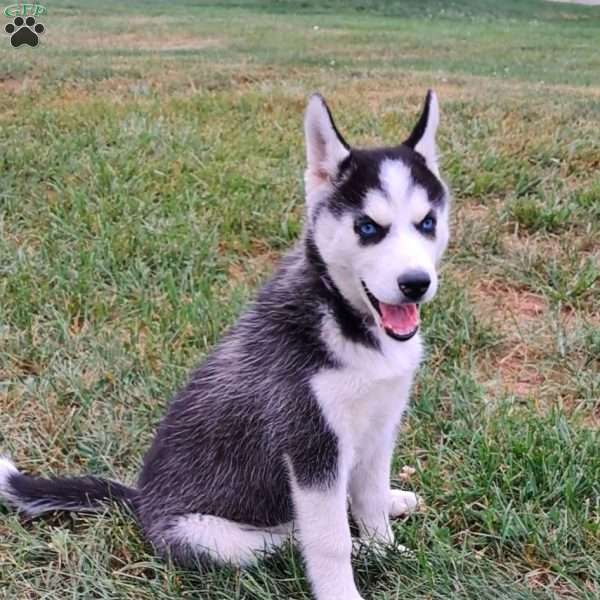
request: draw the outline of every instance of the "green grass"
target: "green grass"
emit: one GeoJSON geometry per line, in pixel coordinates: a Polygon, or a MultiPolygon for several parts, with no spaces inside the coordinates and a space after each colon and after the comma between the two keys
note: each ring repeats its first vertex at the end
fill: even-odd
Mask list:
{"type": "MultiPolygon", "coordinates": [[[[28,471],[43,474],[92,472],[132,482],[166,403],[191,369],[215,343],[300,232],[302,213],[302,112],[308,93],[318,89],[329,99],[341,130],[357,145],[401,140],[412,124],[427,87],[437,89],[442,106],[440,142],[444,172],[454,191],[453,238],[444,266],[441,293],[424,311],[428,354],[400,440],[393,473],[396,483],[417,491],[427,501],[424,511],[395,525],[398,540],[415,554],[357,555],[354,566],[363,596],[376,599],[597,599],[600,595],[600,302],[600,198],[598,122],[600,115],[600,10],[538,1],[266,2],[249,0],[225,4],[195,2],[165,3],[52,2],[42,47],[11,49],[5,37],[0,90],[0,447],[28,471]],[[416,467],[408,482],[398,477],[403,464],[416,467]]],[[[29,523],[0,508],[0,598],[256,599],[310,597],[300,555],[291,547],[250,570],[183,571],[156,559],[127,515],[51,517],[29,523]]]]}

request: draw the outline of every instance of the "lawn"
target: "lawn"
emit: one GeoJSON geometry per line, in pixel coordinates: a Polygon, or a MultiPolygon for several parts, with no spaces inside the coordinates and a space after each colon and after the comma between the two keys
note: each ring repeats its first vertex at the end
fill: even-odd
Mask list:
{"type": "MultiPolygon", "coordinates": [[[[444,265],[440,295],[423,310],[428,357],[414,391],[414,402],[401,432],[393,473],[395,484],[418,492],[427,503],[421,512],[395,525],[397,539],[414,553],[359,556],[353,561],[359,587],[367,599],[596,599],[600,597],[600,96],[600,9],[530,0],[317,1],[161,2],[66,2],[50,2],[41,47],[13,49],[3,32],[0,89],[0,445],[26,471],[45,475],[92,472],[132,483],[165,405],[189,372],[227,329],[299,234],[303,208],[302,176],[304,156],[301,121],[307,96],[317,89],[326,96],[346,137],[356,145],[399,142],[408,134],[428,86],[438,91],[442,113],[439,140],[444,174],[454,192],[451,243],[444,265]]],[[[55,517],[27,522],[0,507],[0,599],[309,599],[300,553],[290,547],[251,570],[185,571],[157,560],[127,514],[55,517]]]]}

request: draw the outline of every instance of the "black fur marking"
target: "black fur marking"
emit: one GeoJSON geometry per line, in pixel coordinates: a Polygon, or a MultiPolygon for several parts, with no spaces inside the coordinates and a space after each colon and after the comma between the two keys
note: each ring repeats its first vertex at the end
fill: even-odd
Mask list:
{"type": "Polygon", "coordinates": [[[369,329],[370,321],[370,316],[361,314],[349,304],[339,291],[332,280],[313,240],[309,235],[306,240],[306,251],[308,259],[312,264],[319,275],[318,285],[322,286],[320,292],[326,299],[336,321],[340,327],[342,334],[353,342],[362,344],[368,347],[379,350],[380,345],[378,340],[369,329]]]}
{"type": "Polygon", "coordinates": [[[340,142],[345,148],[349,150],[350,148],[349,144],[348,144],[340,133],[336,125],[331,112],[324,98],[319,94],[314,94],[318,97],[325,108],[328,114],[329,119],[332,127],[337,137],[340,142]]]}
{"type": "Polygon", "coordinates": [[[408,139],[403,143],[407,146],[414,149],[423,136],[424,135],[429,117],[430,106],[432,94],[431,90],[428,90],[422,112],[418,121],[408,139]]]}
{"type": "Polygon", "coordinates": [[[428,168],[422,156],[407,145],[394,146],[367,150],[351,149],[350,154],[341,164],[340,173],[336,182],[334,191],[329,201],[330,208],[334,214],[340,215],[349,210],[359,215],[362,210],[365,197],[370,189],[381,189],[381,182],[379,176],[381,164],[386,160],[399,160],[409,167],[411,176],[414,184],[424,188],[432,205],[437,206],[444,202],[445,193],[443,185],[439,180],[428,168]]]}
{"type": "Polygon", "coordinates": [[[93,512],[98,510],[108,502],[118,502],[132,509],[138,494],[136,490],[125,486],[119,483],[91,476],[69,478],[65,477],[47,479],[16,473],[9,477],[8,482],[11,489],[11,495],[26,507],[24,512],[34,514],[57,510],[71,510],[81,512],[89,511],[93,512]]]}

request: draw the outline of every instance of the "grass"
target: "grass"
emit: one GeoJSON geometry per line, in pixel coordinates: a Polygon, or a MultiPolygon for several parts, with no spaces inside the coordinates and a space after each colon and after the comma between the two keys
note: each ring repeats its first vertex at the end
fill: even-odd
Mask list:
{"type": "MultiPolygon", "coordinates": [[[[599,206],[600,13],[595,9],[537,1],[303,2],[169,3],[104,2],[52,2],[42,47],[6,50],[0,86],[0,447],[28,471],[44,474],[93,472],[132,482],[169,397],[230,324],[300,231],[302,211],[302,111],[308,94],[318,88],[329,100],[342,130],[356,145],[400,141],[411,126],[426,88],[435,87],[443,104],[440,142],[444,172],[454,191],[453,234],[438,298],[424,310],[428,354],[400,440],[393,473],[396,484],[414,489],[426,499],[426,509],[396,526],[398,540],[414,550],[414,555],[357,556],[354,567],[365,598],[597,599],[600,594],[600,404],[599,206]],[[408,479],[400,470],[404,464],[417,469],[408,479]]],[[[183,571],[156,559],[127,515],[73,516],[26,522],[0,509],[0,598],[107,598],[153,599],[310,598],[300,556],[290,547],[251,570],[183,571]]]]}

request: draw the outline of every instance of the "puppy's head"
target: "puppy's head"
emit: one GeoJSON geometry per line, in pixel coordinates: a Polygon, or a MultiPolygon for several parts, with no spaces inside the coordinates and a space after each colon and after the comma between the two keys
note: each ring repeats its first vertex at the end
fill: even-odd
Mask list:
{"type": "Polygon", "coordinates": [[[309,233],[333,281],[341,293],[357,310],[372,317],[382,330],[392,338],[402,341],[410,339],[417,331],[419,322],[418,305],[432,299],[437,290],[438,280],[436,267],[447,245],[449,194],[439,175],[435,139],[439,117],[437,97],[430,91],[427,95],[421,116],[409,137],[398,146],[369,149],[353,149],[339,133],[324,99],[318,95],[312,96],[307,107],[305,122],[307,161],[305,180],[309,233]]]}

